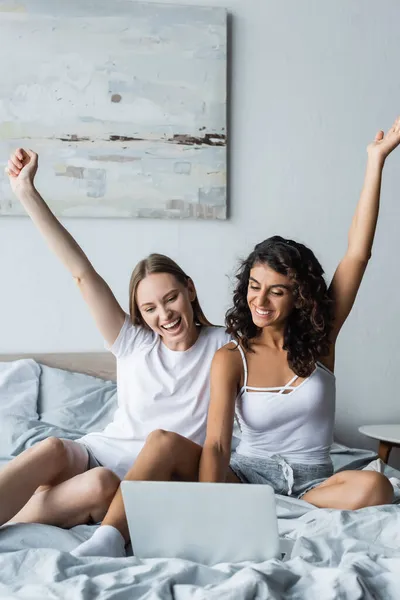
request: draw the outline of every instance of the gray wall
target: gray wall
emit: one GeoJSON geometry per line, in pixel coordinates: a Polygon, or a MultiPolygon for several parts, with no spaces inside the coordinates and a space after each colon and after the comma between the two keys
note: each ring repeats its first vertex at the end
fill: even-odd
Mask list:
{"type": "MultiPolygon", "coordinates": [[[[338,0],[329,3],[321,0],[232,0],[208,2],[186,0],[186,4],[226,5],[232,11],[231,154],[231,218],[226,222],[177,222],[126,220],[65,220],[65,224],[76,237],[126,308],[129,276],[136,261],[152,250],[164,252],[177,259],[195,280],[206,312],[214,322],[221,322],[230,297],[230,277],[237,258],[249,252],[253,244],[275,233],[293,237],[311,246],[322,261],[329,279],[346,248],[347,232],[362,183],[366,156],[365,147],[379,128],[387,128],[400,111],[399,40],[400,5],[394,0],[338,0]]],[[[400,222],[400,149],[385,166],[381,212],[374,252],[355,307],[341,335],[337,353],[338,398],[337,433],[348,444],[369,445],[357,432],[358,425],[376,422],[400,422],[400,404],[397,393],[399,349],[398,298],[398,229],[400,222]]],[[[0,352],[102,350],[101,340],[69,276],[48,251],[28,219],[5,218],[0,220],[0,251],[2,272],[0,352]]]]}

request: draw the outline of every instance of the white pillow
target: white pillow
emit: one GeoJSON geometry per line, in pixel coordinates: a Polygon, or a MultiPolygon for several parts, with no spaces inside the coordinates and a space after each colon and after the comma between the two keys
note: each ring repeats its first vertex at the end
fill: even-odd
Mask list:
{"type": "Polygon", "coordinates": [[[83,434],[94,431],[102,431],[111,420],[117,407],[117,387],[114,381],[105,381],[99,378],[79,373],[67,371],[41,365],[41,372],[38,405],[39,418],[47,423],[68,430],[79,430],[83,434]]]}
{"type": "Polygon", "coordinates": [[[0,363],[0,421],[1,425],[0,442],[0,464],[6,462],[21,451],[20,436],[26,434],[38,420],[37,404],[40,375],[40,366],[33,360],[27,359],[0,363]]]}

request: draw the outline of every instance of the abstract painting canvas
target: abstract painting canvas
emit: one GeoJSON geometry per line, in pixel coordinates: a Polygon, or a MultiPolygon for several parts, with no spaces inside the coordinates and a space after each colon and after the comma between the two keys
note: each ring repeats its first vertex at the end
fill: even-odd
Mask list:
{"type": "MultiPolygon", "coordinates": [[[[227,136],[226,127],[227,14],[226,9],[137,2],[131,0],[50,2],[46,0],[0,1],[0,40],[5,53],[0,65],[0,157],[4,167],[11,151],[18,146],[31,148],[39,154],[38,188],[54,212],[61,217],[140,217],[225,219],[227,214],[226,157],[227,136]]],[[[3,171],[0,175],[0,215],[23,215],[24,211],[12,194],[3,171]]]]}

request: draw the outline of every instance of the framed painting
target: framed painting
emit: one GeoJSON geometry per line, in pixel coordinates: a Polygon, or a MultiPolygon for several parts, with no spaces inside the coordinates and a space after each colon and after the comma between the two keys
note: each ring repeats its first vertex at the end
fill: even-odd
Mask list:
{"type": "MultiPolygon", "coordinates": [[[[48,2],[44,0],[0,2],[0,37],[7,59],[0,62],[0,156],[4,166],[11,151],[17,147],[28,147],[38,152],[40,165],[36,186],[58,217],[136,217],[225,219],[227,214],[227,142],[226,119],[227,89],[227,12],[219,8],[146,3],[123,0],[112,2],[81,0],[66,2],[48,2]]],[[[0,215],[23,215],[24,211],[12,194],[4,172],[0,176],[0,215]]]]}

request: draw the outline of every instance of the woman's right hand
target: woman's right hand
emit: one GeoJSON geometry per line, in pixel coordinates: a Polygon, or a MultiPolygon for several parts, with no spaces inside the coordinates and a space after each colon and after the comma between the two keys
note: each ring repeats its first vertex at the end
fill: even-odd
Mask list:
{"type": "Polygon", "coordinates": [[[391,128],[387,131],[386,135],[381,129],[376,135],[374,141],[367,146],[367,150],[369,157],[375,157],[383,163],[388,156],[400,143],[400,117],[398,117],[391,128]]]}
{"type": "Polygon", "coordinates": [[[24,189],[30,189],[34,188],[34,180],[38,166],[38,155],[31,150],[25,150],[19,147],[10,157],[6,171],[9,177],[11,187],[14,193],[18,196],[18,193],[24,189]]]}

